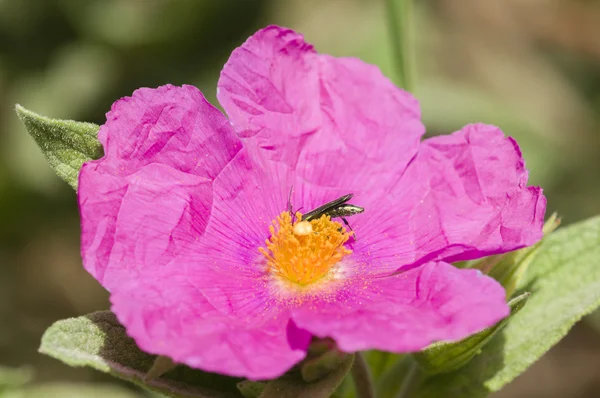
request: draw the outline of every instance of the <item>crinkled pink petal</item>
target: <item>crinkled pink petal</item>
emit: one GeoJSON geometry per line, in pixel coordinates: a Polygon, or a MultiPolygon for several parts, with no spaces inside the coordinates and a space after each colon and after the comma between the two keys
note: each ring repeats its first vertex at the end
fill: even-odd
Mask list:
{"type": "MultiPolygon", "coordinates": [[[[215,202],[211,219],[197,247],[186,262],[188,281],[200,290],[213,306],[234,318],[251,319],[257,327],[274,319],[288,319],[287,312],[292,311],[292,317],[302,328],[321,337],[328,336],[343,342],[343,350],[377,348],[402,352],[418,350],[435,340],[456,340],[491,325],[507,314],[504,291],[498,283],[474,270],[459,270],[445,263],[430,263],[387,278],[375,277],[371,266],[378,266],[377,246],[372,247],[374,252],[352,253],[340,266],[343,271],[337,281],[323,285],[310,294],[302,294],[289,290],[270,273],[258,248],[268,234],[269,218],[263,219],[260,214],[277,215],[284,205],[261,199],[251,204],[269,184],[268,180],[260,180],[261,172],[252,172],[252,162],[242,150],[214,181],[215,202]],[[377,328],[389,329],[391,334],[373,333],[377,328]],[[354,323],[365,321],[364,327],[360,328],[354,323]],[[390,338],[397,334],[401,335],[402,339],[390,338]],[[308,322],[308,318],[315,319],[315,324],[308,322]],[[307,304],[297,309],[299,303],[307,304]]],[[[356,246],[367,236],[361,234],[356,246]]]]}
{"type": "Polygon", "coordinates": [[[97,161],[121,176],[127,175],[138,170],[151,163],[160,163],[185,173],[213,179],[241,147],[227,120],[220,111],[210,104],[196,87],[187,85],[179,87],[170,85],[165,85],[155,89],[141,88],[135,91],[131,97],[125,97],[115,102],[107,115],[107,121],[100,129],[98,137],[104,148],[105,157],[97,161]]]}
{"type": "Polygon", "coordinates": [[[450,135],[432,138],[424,141],[416,157],[387,196],[370,205],[367,198],[356,203],[365,206],[365,213],[351,218],[351,222],[359,238],[353,245],[355,262],[366,265],[375,273],[385,273],[431,260],[460,261],[505,252],[531,245],[541,239],[546,200],[540,188],[527,186],[527,173],[521,153],[515,141],[507,137],[496,127],[476,123],[450,135]]]}
{"type": "Polygon", "coordinates": [[[287,167],[265,169],[256,164],[244,147],[222,171],[215,180],[213,186],[214,199],[211,218],[201,238],[187,255],[186,270],[190,283],[202,290],[207,299],[221,311],[233,316],[246,317],[253,317],[255,323],[260,324],[277,315],[281,310],[275,306],[264,305],[271,297],[266,281],[272,277],[266,266],[265,258],[257,249],[265,245],[265,240],[270,236],[269,227],[277,216],[286,210],[289,191],[277,183],[286,177],[287,167]]]}
{"type": "MultiPolygon", "coordinates": [[[[349,218],[359,239],[350,243],[353,271],[366,275],[385,274],[423,263],[432,259],[463,259],[504,252],[535,243],[541,237],[545,200],[539,188],[526,187],[526,173],[520,153],[513,140],[505,137],[498,129],[479,125],[446,137],[448,144],[434,152],[431,147],[438,139],[428,140],[393,191],[370,206],[366,205],[365,213],[349,218]],[[467,195],[463,186],[473,184],[469,177],[477,174],[486,169],[486,179],[481,181],[482,196],[475,202],[467,195]],[[449,198],[441,188],[447,182],[452,184],[455,195],[449,198]]],[[[272,220],[286,208],[287,194],[286,187],[295,184],[300,193],[312,192],[317,189],[293,178],[284,167],[261,167],[243,150],[231,161],[214,182],[214,196],[213,217],[202,240],[195,249],[196,260],[191,264],[208,264],[233,278],[240,276],[257,279],[264,277],[264,260],[257,250],[270,234],[268,228],[272,220]],[[282,187],[279,183],[285,178],[290,182],[282,187]]],[[[211,275],[207,296],[214,302],[230,301],[211,275]]],[[[321,204],[308,195],[305,200],[295,201],[309,209],[321,204]]],[[[242,307],[246,305],[244,298],[251,296],[249,291],[239,294],[233,288],[232,293],[242,298],[242,307]]],[[[368,197],[356,194],[357,204],[363,205],[368,197]]],[[[201,266],[196,266],[192,273],[199,274],[208,272],[201,266]]],[[[233,308],[238,306],[229,302],[226,307],[233,308]]],[[[197,274],[194,281],[203,279],[197,274]]]]}
{"type": "Polygon", "coordinates": [[[406,166],[417,150],[424,128],[420,120],[420,108],[412,95],[396,87],[374,66],[353,58],[337,58],[316,53],[300,34],[280,27],[271,26],[259,31],[233,52],[222,72],[218,87],[218,97],[236,130],[253,156],[287,165],[305,184],[333,188],[332,200],[349,192],[370,192],[391,185],[406,166]]]}
{"type": "Polygon", "coordinates": [[[352,352],[373,349],[395,352],[408,352],[420,350],[434,341],[448,341],[461,339],[492,325],[509,314],[509,309],[505,301],[505,292],[497,282],[476,270],[460,269],[442,262],[431,262],[394,276],[369,280],[359,279],[349,284],[333,298],[329,296],[324,300],[315,300],[292,310],[292,318],[298,326],[320,337],[332,337],[343,351],[352,352]]]}
{"type": "Polygon", "coordinates": [[[306,211],[347,193],[354,193],[353,203],[367,208],[363,215],[352,217],[351,222],[359,238],[353,248],[363,263],[370,262],[374,273],[386,273],[407,265],[416,264],[433,259],[464,259],[508,251],[534,243],[540,238],[545,202],[540,189],[525,187],[527,176],[520,153],[512,140],[492,128],[472,126],[472,130],[481,130],[473,141],[462,132],[424,141],[415,159],[416,140],[422,133],[417,105],[410,95],[396,88],[373,67],[354,59],[335,58],[318,54],[295,32],[277,27],[269,27],[258,32],[232,54],[222,73],[218,96],[248,150],[266,170],[275,170],[271,177],[283,192],[294,186],[293,205],[306,211]],[[450,201],[441,190],[450,185],[453,197],[450,201]],[[480,199],[469,196],[480,187],[480,199]],[[289,165],[289,173],[281,172],[281,164],[289,165]],[[481,180],[472,176],[483,172],[481,180]],[[442,148],[434,148],[439,139],[442,148]],[[404,166],[412,159],[408,171],[404,166]]]}
{"type": "MultiPolygon", "coordinates": [[[[248,270],[238,261],[230,267],[209,267],[195,266],[190,261],[187,270],[187,277],[190,284],[197,288],[216,309],[234,319],[251,320],[254,327],[259,328],[263,325],[269,325],[275,320],[286,323],[289,318],[289,311],[285,300],[281,300],[278,294],[290,295],[287,291],[282,291],[270,273],[265,269],[261,272],[257,270],[254,276],[248,275],[248,270]],[[236,268],[241,271],[236,274],[236,268]]],[[[199,255],[190,259],[203,261],[207,258],[203,255],[199,255]]]]}
{"type": "Polygon", "coordinates": [[[194,243],[202,233],[208,219],[212,197],[210,180],[175,170],[163,164],[151,164],[124,178],[109,174],[96,163],[88,163],[83,167],[80,179],[79,194],[82,233],[81,250],[84,267],[109,290],[121,283],[123,279],[136,278],[154,268],[160,268],[169,264],[183,250],[194,243]]]}
{"type": "Polygon", "coordinates": [[[117,101],[107,115],[107,123],[100,128],[99,137],[105,149],[105,157],[86,163],[80,172],[78,193],[82,230],[82,255],[85,268],[110,290],[119,284],[122,278],[133,277],[150,269],[163,267],[175,258],[178,252],[196,241],[203,232],[209,217],[212,203],[212,181],[241,147],[225,117],[207,102],[198,89],[191,86],[164,86],[157,89],[139,89],[132,96],[117,101]]]}
{"type": "Polygon", "coordinates": [[[288,209],[290,187],[295,186],[292,201],[293,208],[297,209],[301,205],[306,209],[313,208],[323,204],[321,196],[336,198],[332,190],[307,184],[295,177],[286,166],[276,163],[262,164],[248,154],[245,146],[223,169],[213,183],[213,201],[210,220],[206,227],[202,237],[195,245],[193,252],[197,257],[194,263],[201,267],[205,264],[212,268],[224,269],[231,273],[256,276],[257,266],[265,260],[258,250],[270,235],[269,228],[277,216],[288,209]]]}
{"type": "Polygon", "coordinates": [[[111,295],[112,309],[140,348],[149,353],[168,356],[176,362],[207,371],[252,379],[268,379],[278,377],[299,361],[304,358],[311,336],[307,333],[297,328],[293,322],[284,318],[256,327],[251,320],[232,319],[215,310],[202,294],[173,269],[163,269],[151,275],[145,275],[125,283],[111,295]]]}
{"type": "MultiPolygon", "coordinates": [[[[304,197],[304,200],[293,200],[294,203],[301,203],[307,208],[316,207],[324,203],[315,198],[320,194],[327,194],[330,190],[305,184],[295,178],[284,165],[272,163],[267,168],[260,164],[243,148],[223,169],[213,183],[213,205],[211,209],[211,217],[200,239],[196,241],[187,254],[188,258],[185,262],[191,283],[201,289],[210,302],[223,312],[231,314],[248,314],[249,309],[262,306],[271,298],[271,290],[264,280],[271,279],[271,272],[267,269],[265,258],[259,251],[259,247],[265,247],[265,240],[270,237],[269,228],[277,217],[286,210],[290,185],[297,187],[295,198],[304,197]],[[279,184],[284,180],[289,182],[285,184],[279,184]]],[[[257,311],[256,317],[269,318],[270,314],[268,308],[265,312],[257,311]]],[[[370,272],[368,263],[362,271],[366,274],[370,272]]]]}

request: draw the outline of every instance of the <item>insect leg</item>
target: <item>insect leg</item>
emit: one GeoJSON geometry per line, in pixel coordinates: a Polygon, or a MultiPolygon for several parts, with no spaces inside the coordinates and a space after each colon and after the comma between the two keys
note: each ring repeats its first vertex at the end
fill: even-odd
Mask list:
{"type": "Polygon", "coordinates": [[[353,232],[353,237],[355,241],[356,239],[356,234],[354,230],[352,228],[345,217],[340,217],[341,219],[348,228],[353,232]]]}

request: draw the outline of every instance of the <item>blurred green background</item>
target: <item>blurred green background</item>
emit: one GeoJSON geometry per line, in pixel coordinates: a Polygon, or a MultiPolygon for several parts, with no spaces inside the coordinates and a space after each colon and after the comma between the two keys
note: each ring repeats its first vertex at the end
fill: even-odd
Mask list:
{"type": "MultiPolygon", "coordinates": [[[[27,396],[68,396],[59,390],[64,383],[97,383],[89,396],[141,396],[135,390],[99,390],[113,381],[92,370],[72,369],[36,352],[42,332],[55,320],[108,308],[107,293],[80,267],[78,217],[75,193],[56,177],[14,113],[15,102],[46,116],[104,123],[104,114],[115,100],[142,86],[153,87],[167,83],[197,85],[214,104],[218,74],[230,52],[257,29],[271,23],[287,26],[303,33],[320,51],[340,56],[355,56],[380,66],[386,76],[395,77],[385,0],[0,0],[0,367],[28,367],[34,372],[33,385],[56,383],[54,392],[29,392],[27,396]]],[[[494,123],[519,141],[530,171],[530,182],[544,187],[548,200],[548,212],[558,211],[566,224],[600,213],[600,2],[589,0],[416,0],[414,30],[417,65],[416,91],[429,134],[449,133],[472,121],[494,123]]],[[[600,316],[592,315],[531,369],[495,397],[600,397],[600,316]]]]}

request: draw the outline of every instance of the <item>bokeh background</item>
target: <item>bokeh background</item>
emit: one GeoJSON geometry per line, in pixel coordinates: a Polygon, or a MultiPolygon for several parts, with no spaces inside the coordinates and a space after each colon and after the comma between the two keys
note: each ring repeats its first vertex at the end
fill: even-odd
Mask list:
{"type": "MultiPolygon", "coordinates": [[[[217,75],[232,49],[260,27],[275,23],[303,32],[319,51],[341,56],[355,56],[378,65],[389,78],[396,79],[385,0],[0,0],[0,366],[27,367],[34,372],[34,383],[93,383],[92,396],[143,396],[133,390],[98,390],[114,381],[92,370],[72,369],[36,352],[42,332],[55,320],[108,308],[107,293],[80,267],[78,217],[75,193],[56,176],[13,112],[15,102],[46,116],[104,123],[104,114],[115,100],[142,86],[153,87],[167,83],[197,85],[214,104],[217,75]]],[[[415,0],[414,40],[417,66],[416,94],[422,105],[424,121],[430,134],[449,133],[472,121],[494,123],[520,142],[533,183],[545,187],[549,212],[558,211],[565,225],[600,213],[600,1],[584,0],[415,0]]],[[[600,315],[594,314],[578,324],[562,342],[512,384],[494,397],[600,397],[600,315]]],[[[46,392],[40,396],[68,396],[46,392]]]]}

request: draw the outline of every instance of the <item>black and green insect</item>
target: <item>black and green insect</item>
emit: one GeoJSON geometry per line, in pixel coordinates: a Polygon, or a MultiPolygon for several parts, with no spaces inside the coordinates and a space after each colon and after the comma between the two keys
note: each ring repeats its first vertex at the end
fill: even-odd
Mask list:
{"type": "MultiPolygon", "coordinates": [[[[302,215],[301,221],[309,221],[318,219],[325,214],[331,218],[340,218],[349,229],[353,231],[346,218],[364,212],[364,208],[346,202],[351,200],[354,194],[350,193],[343,196],[318,207],[302,215]]],[[[290,199],[288,203],[289,212],[293,214],[291,204],[291,190],[290,192],[290,199]]]]}

